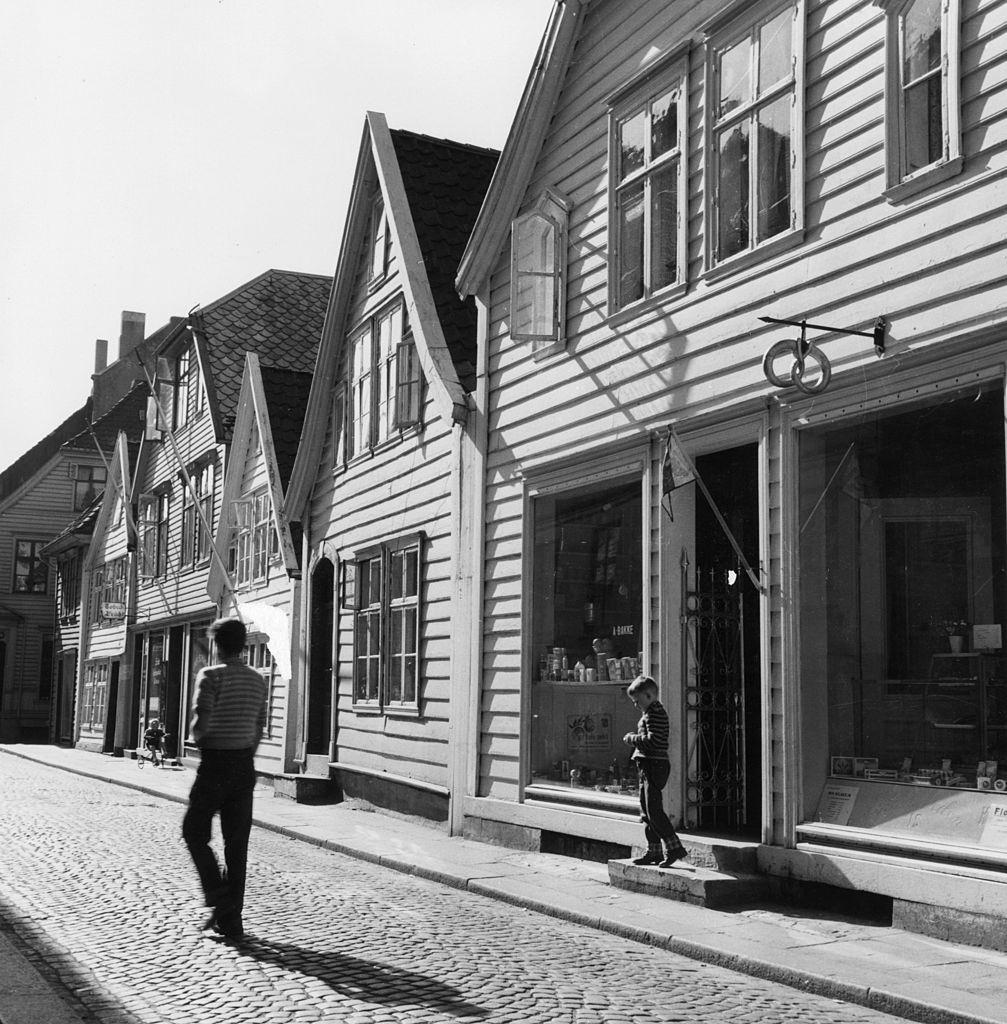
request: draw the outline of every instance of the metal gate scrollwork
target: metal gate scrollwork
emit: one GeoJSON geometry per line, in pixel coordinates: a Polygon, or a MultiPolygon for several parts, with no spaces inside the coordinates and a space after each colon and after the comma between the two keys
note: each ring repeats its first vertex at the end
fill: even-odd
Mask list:
{"type": "Polygon", "coordinates": [[[683,706],[683,777],[685,781],[685,828],[736,830],[745,823],[745,769],[743,621],[742,587],[736,570],[696,568],[694,590],[689,587],[689,561],[684,551],[681,564],[681,603],[683,706]]]}

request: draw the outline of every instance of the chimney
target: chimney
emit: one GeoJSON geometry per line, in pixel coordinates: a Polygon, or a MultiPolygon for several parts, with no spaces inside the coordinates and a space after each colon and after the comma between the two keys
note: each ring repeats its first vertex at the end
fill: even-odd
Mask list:
{"type": "Polygon", "coordinates": [[[140,312],[123,311],[122,315],[118,357],[120,360],[131,353],[144,339],[145,323],[145,314],[140,312]]]}
{"type": "Polygon", "coordinates": [[[97,339],[95,345],[95,355],[94,374],[100,373],[107,367],[108,349],[108,341],[104,339],[97,339]]]}

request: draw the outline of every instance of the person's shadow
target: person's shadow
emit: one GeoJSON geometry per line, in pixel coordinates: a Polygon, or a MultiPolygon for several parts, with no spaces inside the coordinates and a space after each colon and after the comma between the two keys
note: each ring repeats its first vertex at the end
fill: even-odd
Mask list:
{"type": "Polygon", "coordinates": [[[281,968],[317,978],[335,992],[348,998],[391,1006],[421,1004],[424,1008],[474,1020],[488,1016],[488,1010],[465,1000],[457,989],[429,976],[380,963],[365,960],[335,951],[318,951],[246,933],[245,938],[233,944],[240,953],[281,968]]]}

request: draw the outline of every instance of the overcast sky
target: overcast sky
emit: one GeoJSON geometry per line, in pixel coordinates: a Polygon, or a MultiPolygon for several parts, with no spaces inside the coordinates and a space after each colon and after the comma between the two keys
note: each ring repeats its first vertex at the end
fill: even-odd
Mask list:
{"type": "Polygon", "coordinates": [[[0,97],[0,471],[82,405],[89,394],[97,338],[109,339],[109,360],[116,358],[122,309],[146,313],[148,334],[174,316],[210,302],[269,268],[331,274],[335,265],[366,110],[384,112],[390,126],[499,149],[510,126],[553,0],[34,0],[0,4],[0,97]]]}

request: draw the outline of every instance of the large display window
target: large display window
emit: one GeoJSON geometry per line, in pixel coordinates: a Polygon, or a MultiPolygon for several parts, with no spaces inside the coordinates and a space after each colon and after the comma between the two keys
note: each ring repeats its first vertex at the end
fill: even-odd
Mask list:
{"type": "Polygon", "coordinates": [[[635,728],[638,716],[624,691],[643,668],[643,493],[639,476],[536,497],[532,505],[533,533],[531,614],[530,632],[532,647],[530,781],[536,785],[598,791],[610,794],[635,793],[636,780],[622,736],[635,728]]]}
{"type": "MultiPolygon", "coordinates": [[[[805,817],[847,825],[857,796],[865,806],[876,797],[862,795],[871,783],[1007,793],[1007,662],[1003,650],[1003,626],[1007,608],[1005,577],[1004,387],[995,381],[911,407],[898,407],[801,431],[799,443],[799,621],[805,817]],[[831,784],[832,803],[823,813],[822,799],[831,784]]],[[[898,820],[903,799],[894,790],[872,813],[871,825],[898,820]]]]}

